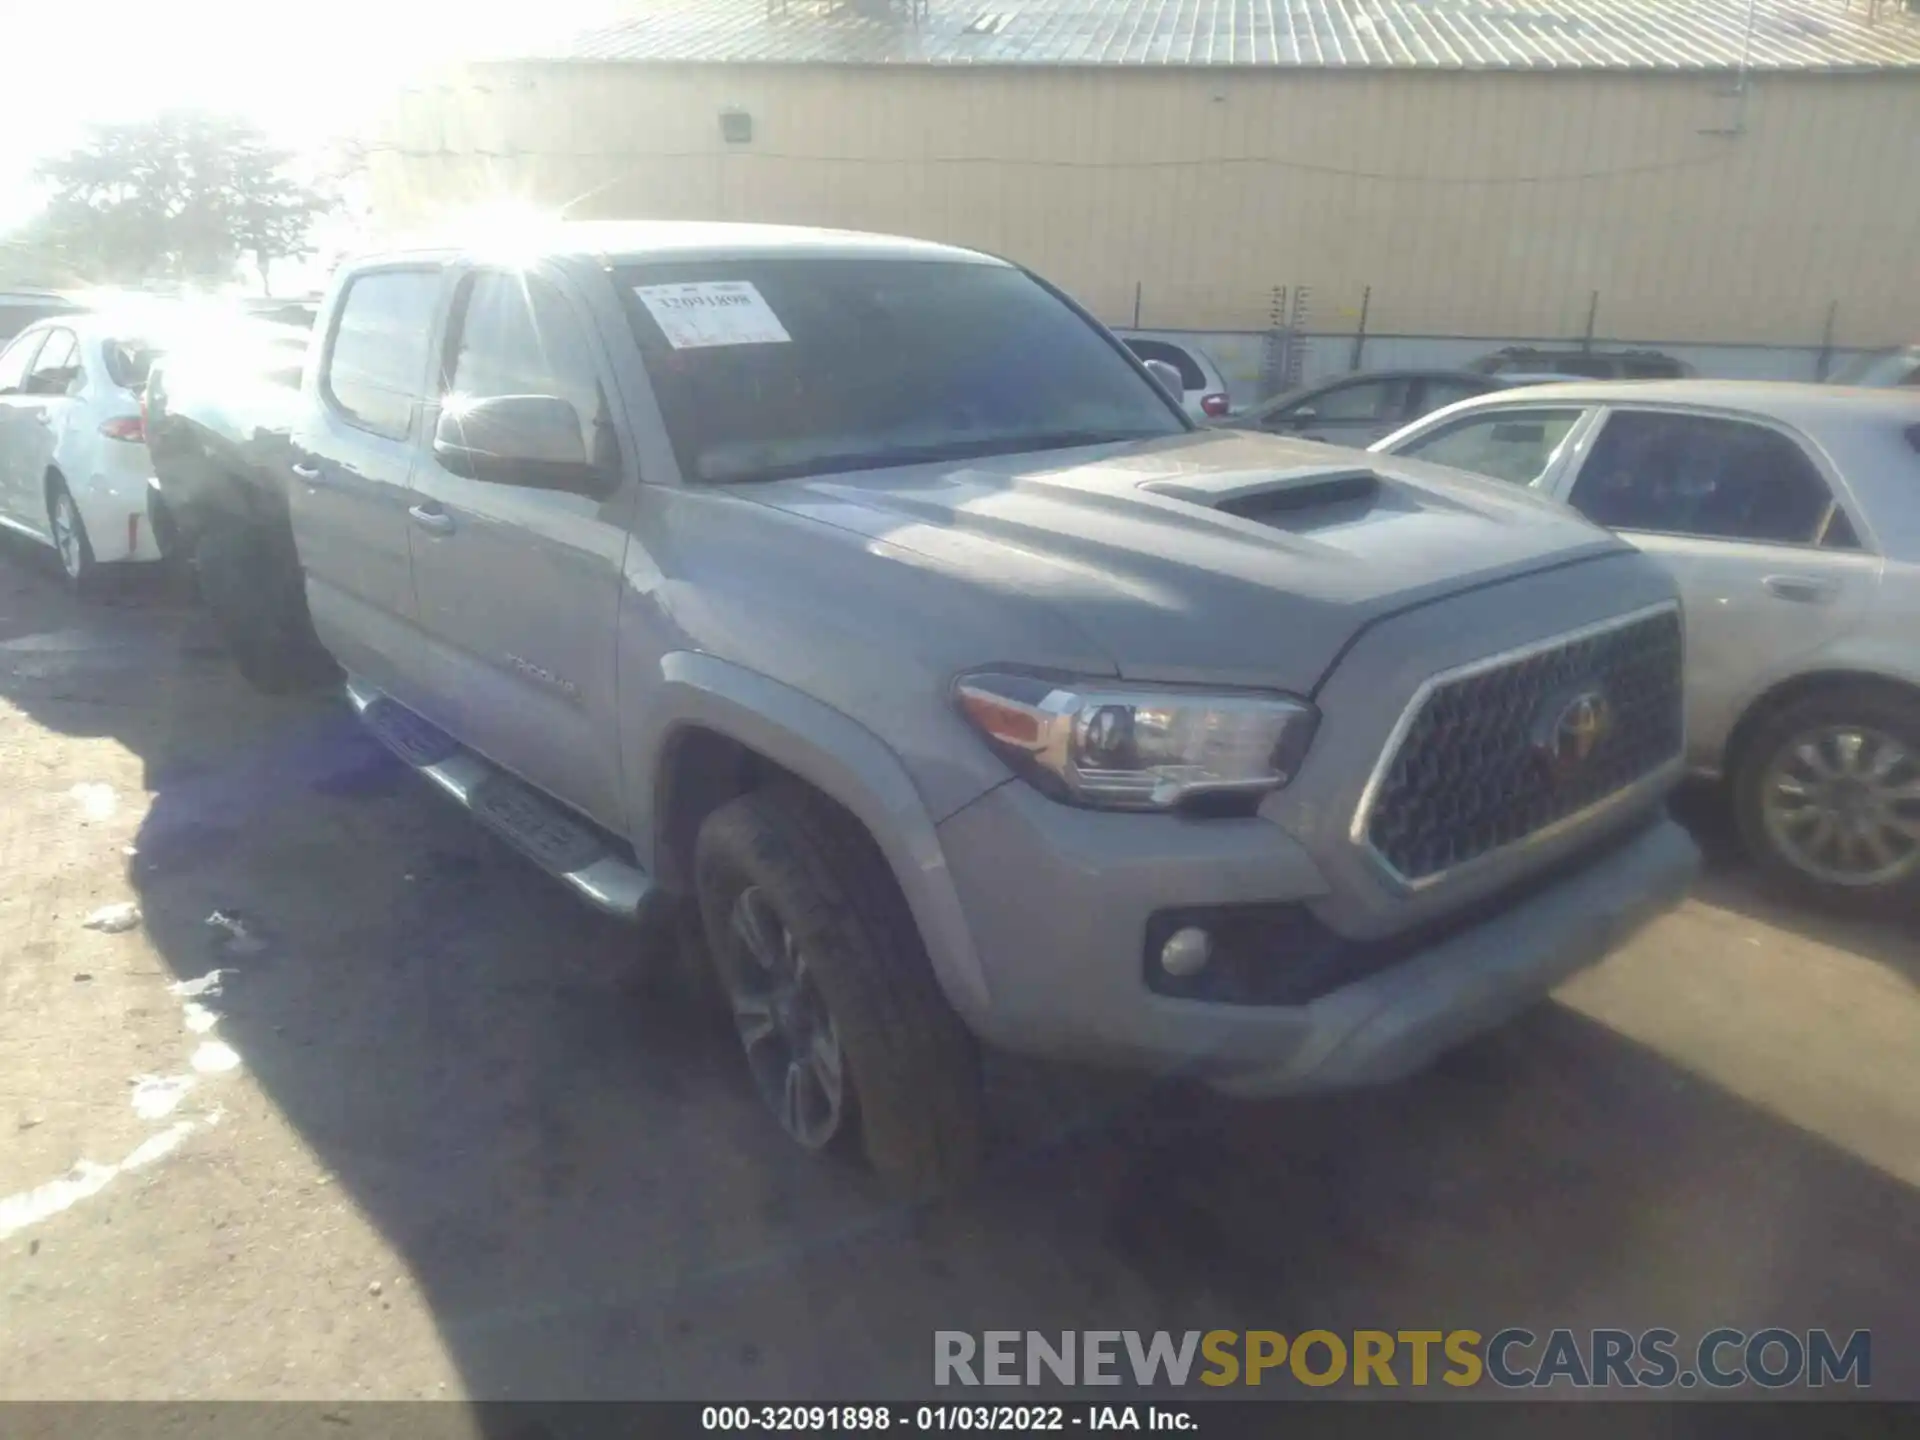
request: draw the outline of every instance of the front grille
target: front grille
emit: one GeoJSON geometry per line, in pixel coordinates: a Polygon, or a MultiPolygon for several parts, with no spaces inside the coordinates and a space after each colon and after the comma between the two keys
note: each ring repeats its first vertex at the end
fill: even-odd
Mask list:
{"type": "Polygon", "coordinates": [[[1683,737],[1681,623],[1672,607],[1484,662],[1429,683],[1416,698],[1396,751],[1371,790],[1371,808],[1364,816],[1365,842],[1400,879],[1413,884],[1433,878],[1581,813],[1665,765],[1680,753],[1683,737]],[[1575,743],[1555,749],[1556,724],[1573,705],[1603,698],[1597,739],[1581,760],[1575,743]]]}

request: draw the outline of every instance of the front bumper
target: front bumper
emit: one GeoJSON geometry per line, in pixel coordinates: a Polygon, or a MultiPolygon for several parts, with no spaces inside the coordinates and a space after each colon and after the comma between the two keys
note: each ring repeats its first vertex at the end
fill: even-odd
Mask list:
{"type": "Polygon", "coordinates": [[[1297,901],[1321,909],[1328,888],[1306,851],[1278,826],[1262,819],[1202,821],[1070,810],[1015,782],[989,793],[939,826],[942,851],[967,913],[986,979],[987,1003],[965,1007],[968,1020],[987,1042],[1024,1052],[1194,1076],[1229,1094],[1265,1095],[1379,1083],[1398,1078],[1538,1001],[1563,979],[1598,960],[1685,895],[1698,866],[1694,843],[1664,813],[1621,818],[1585,862],[1576,855],[1550,881],[1520,887],[1511,904],[1482,900],[1475,923],[1451,930],[1403,959],[1296,1005],[1253,1005],[1171,998],[1147,987],[1144,937],[1150,916],[1165,909],[1297,901]]]}

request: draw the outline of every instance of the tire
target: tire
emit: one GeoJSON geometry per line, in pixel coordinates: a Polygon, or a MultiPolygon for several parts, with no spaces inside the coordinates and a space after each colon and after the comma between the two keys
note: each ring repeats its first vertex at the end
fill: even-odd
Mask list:
{"type": "Polygon", "coordinates": [[[337,670],[320,645],[307,612],[298,561],[259,527],[228,521],[211,526],[194,547],[194,564],[200,595],[243,677],[258,690],[270,694],[284,694],[316,687],[337,678],[337,670]]]}
{"type": "Polygon", "coordinates": [[[100,571],[82,516],[64,480],[56,474],[48,478],[47,501],[50,532],[53,538],[57,560],[70,588],[78,595],[91,594],[97,587],[100,571]]]}
{"type": "MultiPolygon", "coordinates": [[[[766,1070],[740,1019],[735,1023],[758,1091],[790,1136],[811,1150],[858,1146],[884,1182],[916,1199],[965,1184],[981,1164],[983,1103],[979,1057],[972,1037],[940,991],[915,924],[886,862],[864,830],[837,806],[795,784],[754,792],[719,807],[703,824],[696,840],[694,874],[707,950],[735,1017],[754,1009],[746,998],[768,978],[735,917],[770,911],[793,942],[786,952],[803,966],[813,996],[794,1008],[823,1010],[841,1053],[842,1098],[833,1134],[801,1137],[762,1078],[766,1070]]],[[[808,1091],[817,1101],[825,1086],[808,1091]]]]}
{"type": "Polygon", "coordinates": [[[1731,780],[1735,821],[1745,848],[1770,880],[1804,899],[1838,909],[1871,912],[1920,901],[1920,696],[1889,687],[1854,684],[1824,690],[1790,703],[1762,720],[1740,751],[1731,780]],[[1841,852],[1815,844],[1820,820],[1790,818],[1823,808],[1811,800],[1802,803],[1784,781],[1866,815],[1892,816],[1896,826],[1877,829],[1880,841],[1896,864],[1882,865],[1864,838],[1837,840],[1853,866],[1820,862],[1823,854],[1837,862],[1841,852]],[[1810,745],[1820,764],[1845,779],[1847,765],[1866,773],[1897,750],[1905,754],[1881,778],[1855,784],[1852,798],[1803,756],[1810,745]],[[1843,737],[1850,733],[1863,737],[1850,759],[1843,737]]]}

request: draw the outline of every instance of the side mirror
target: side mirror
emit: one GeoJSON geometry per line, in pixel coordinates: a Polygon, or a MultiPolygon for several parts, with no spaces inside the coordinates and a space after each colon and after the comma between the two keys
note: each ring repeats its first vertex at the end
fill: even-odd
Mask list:
{"type": "Polygon", "coordinates": [[[437,462],[452,474],[487,482],[589,494],[605,493],[613,478],[587,454],[581,416],[567,400],[547,395],[512,395],[487,398],[460,405],[444,404],[437,419],[433,448],[437,462]]]}
{"type": "Polygon", "coordinates": [[[1185,386],[1179,371],[1175,366],[1165,361],[1154,359],[1147,359],[1142,362],[1144,367],[1165,392],[1176,402],[1184,402],[1185,386]]]}

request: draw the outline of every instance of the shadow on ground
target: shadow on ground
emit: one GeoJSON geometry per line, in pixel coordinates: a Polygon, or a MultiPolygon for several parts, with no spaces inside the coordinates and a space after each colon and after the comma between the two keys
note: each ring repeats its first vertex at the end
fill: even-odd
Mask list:
{"type": "MultiPolygon", "coordinates": [[[[858,1171],[791,1155],[758,1110],[728,1039],[654,988],[631,933],[588,912],[392,764],[331,702],[262,700],[240,686],[177,597],[148,595],[106,607],[74,605],[44,577],[0,556],[0,684],[9,700],[55,731],[112,736],[142,757],[152,800],[130,868],[154,945],[181,978],[228,966],[220,1032],[331,1177],[403,1254],[474,1397],[903,1398],[927,1393],[935,1329],[1496,1328],[1817,1325],[1876,1329],[1876,1393],[1920,1394],[1910,1276],[1920,1272],[1920,1206],[1906,1187],[1570,1012],[1549,1005],[1401,1087],[1318,1102],[1236,1104],[1179,1090],[1094,1085],[1068,1106],[1023,1066],[995,1069],[1000,1156],[977,1192],[916,1211],[889,1204],[858,1171]],[[204,922],[214,908],[244,915],[265,949],[234,958],[204,922]]],[[[1740,872],[1722,866],[1707,884],[1738,893],[1740,872]]]]}

